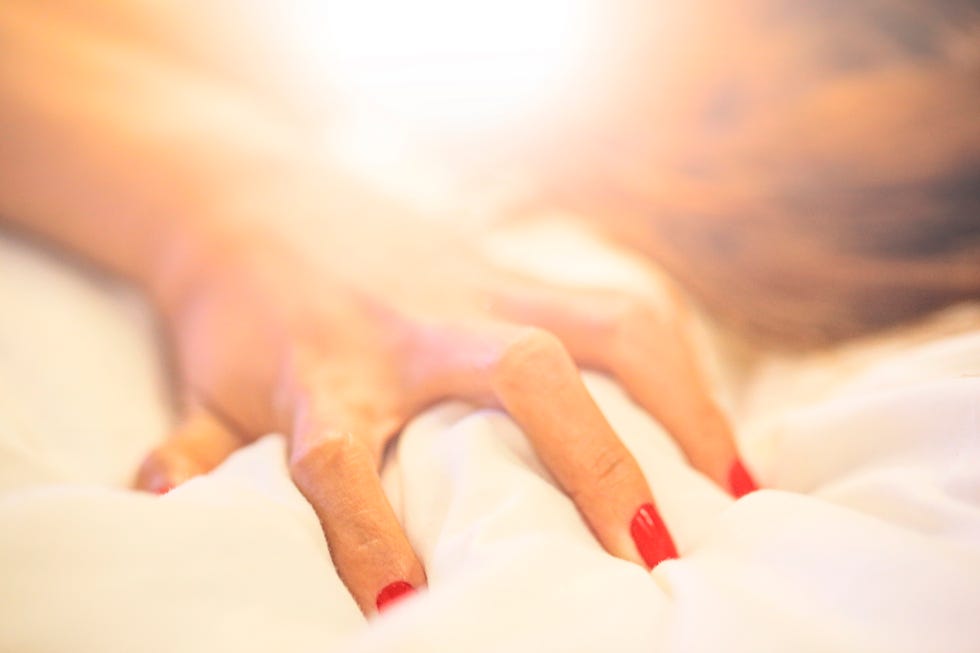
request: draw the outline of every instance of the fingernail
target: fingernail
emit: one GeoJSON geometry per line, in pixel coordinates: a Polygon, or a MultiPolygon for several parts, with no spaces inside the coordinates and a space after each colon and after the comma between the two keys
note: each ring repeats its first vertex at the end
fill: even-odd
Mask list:
{"type": "Polygon", "coordinates": [[[647,566],[651,569],[664,560],[678,557],[676,548],[666,526],[653,504],[647,503],[640,507],[633,518],[630,527],[630,533],[640,554],[647,566]]]}
{"type": "Polygon", "coordinates": [[[175,485],[167,483],[169,484],[164,484],[157,487],[153,490],[156,494],[161,496],[166,494],[175,488],[175,485]]]}
{"type": "Polygon", "coordinates": [[[404,581],[395,581],[384,587],[377,596],[376,601],[376,609],[380,612],[389,607],[394,603],[415,592],[415,588],[410,584],[404,581]]]}
{"type": "Polygon", "coordinates": [[[740,459],[736,458],[730,469],[728,477],[729,486],[730,490],[734,497],[739,498],[747,494],[759,489],[757,484],[749,473],[740,459]]]}

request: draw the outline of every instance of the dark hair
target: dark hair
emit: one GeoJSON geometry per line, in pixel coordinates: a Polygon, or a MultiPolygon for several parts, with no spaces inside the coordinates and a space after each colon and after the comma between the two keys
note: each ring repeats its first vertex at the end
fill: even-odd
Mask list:
{"type": "MultiPolygon", "coordinates": [[[[704,0],[677,22],[674,32],[661,25],[659,42],[634,25],[616,63],[622,71],[601,92],[602,101],[553,143],[542,165],[555,197],[589,215],[655,258],[715,315],[749,333],[791,344],[821,344],[898,324],[955,302],[980,299],[980,9],[972,2],[903,3],[898,0],[763,0],[739,6],[704,0]]],[[[652,24],[653,4],[635,0],[633,25],[652,24]]]]}

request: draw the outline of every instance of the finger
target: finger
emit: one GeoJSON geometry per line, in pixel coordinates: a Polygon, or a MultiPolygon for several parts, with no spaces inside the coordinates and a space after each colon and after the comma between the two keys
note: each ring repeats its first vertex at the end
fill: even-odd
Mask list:
{"type": "Polygon", "coordinates": [[[383,441],[378,430],[384,422],[368,418],[325,390],[313,388],[303,390],[297,402],[290,458],[291,473],[295,483],[313,507],[321,523],[333,562],[341,578],[364,614],[369,615],[388,607],[426,584],[425,573],[384,492],[378,476],[379,448],[370,443],[383,441]]]}
{"type": "Polygon", "coordinates": [[[730,423],[712,396],[710,387],[699,366],[688,333],[688,321],[681,302],[667,295],[656,297],[639,297],[611,291],[564,288],[525,278],[521,283],[510,283],[495,299],[496,310],[510,318],[537,325],[557,334],[578,362],[613,373],[638,403],[654,416],[672,436],[693,466],[738,497],[755,489],[756,484],[740,459],[730,423]]]}
{"type": "Polygon", "coordinates": [[[675,545],[657,510],[652,494],[636,461],[611,428],[583,384],[577,367],[559,340],[546,331],[525,327],[502,326],[489,329],[450,332],[440,339],[447,348],[430,356],[449,362],[438,382],[447,394],[454,394],[503,407],[523,429],[540,459],[574,502],[604,548],[618,557],[652,567],[666,559],[677,557],[675,545]]]}
{"type": "Polygon", "coordinates": [[[741,460],[729,420],[712,396],[709,384],[696,360],[693,347],[686,332],[676,322],[668,324],[663,341],[651,336],[660,318],[642,306],[621,318],[614,347],[610,353],[609,363],[630,394],[643,406],[652,413],[671,434],[693,466],[737,498],[755,490],[757,486],[741,460]],[[650,363],[662,360],[660,365],[650,363]]]}
{"type": "Polygon", "coordinates": [[[241,446],[241,440],[207,409],[195,406],[166,440],[149,454],[138,471],[135,487],[158,494],[164,494],[193,477],[208,472],[217,466],[229,455],[241,446]]]}

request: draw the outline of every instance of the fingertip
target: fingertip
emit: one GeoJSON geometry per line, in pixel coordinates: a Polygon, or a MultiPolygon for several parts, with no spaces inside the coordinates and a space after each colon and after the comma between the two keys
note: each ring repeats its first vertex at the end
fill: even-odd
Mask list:
{"type": "Polygon", "coordinates": [[[652,569],[662,562],[669,559],[676,559],[678,555],[673,539],[665,523],[653,503],[645,503],[638,508],[630,523],[630,533],[636,548],[648,569],[652,569]]]}
{"type": "Polygon", "coordinates": [[[206,473],[218,465],[242,443],[207,411],[196,410],[183,420],[179,427],[162,443],[147,455],[137,473],[133,487],[158,495],[165,495],[182,483],[196,476],[206,473]]]}
{"type": "Polygon", "coordinates": [[[416,592],[416,588],[411,584],[402,580],[391,582],[380,590],[374,603],[379,614],[395,604],[412,595],[416,592]]]}
{"type": "Polygon", "coordinates": [[[159,496],[164,496],[172,491],[187,479],[168,472],[168,470],[162,468],[158,468],[147,474],[140,474],[135,485],[136,489],[159,496]]]}
{"type": "Polygon", "coordinates": [[[168,482],[163,482],[155,487],[150,488],[147,490],[160,496],[166,495],[176,487],[176,485],[172,483],[168,482]]]}
{"type": "Polygon", "coordinates": [[[746,468],[740,458],[736,458],[729,470],[728,477],[728,484],[730,492],[736,499],[744,496],[759,489],[758,485],[746,468]]]}
{"type": "Polygon", "coordinates": [[[172,451],[161,448],[153,452],[145,459],[138,472],[134,485],[136,489],[160,496],[167,494],[184,482],[198,475],[203,471],[191,460],[179,455],[172,451]]]}

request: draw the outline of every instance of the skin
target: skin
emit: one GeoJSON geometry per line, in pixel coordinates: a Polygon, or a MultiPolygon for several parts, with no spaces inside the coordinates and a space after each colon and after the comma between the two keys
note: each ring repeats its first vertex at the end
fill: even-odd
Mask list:
{"type": "Polygon", "coordinates": [[[7,224],[141,287],[159,314],[173,362],[176,391],[183,400],[183,418],[170,439],[148,457],[139,474],[138,485],[159,491],[212,468],[239,445],[272,430],[288,434],[291,475],[320,518],[334,564],[364,613],[373,614],[378,590],[397,580],[423,587],[426,575],[381,489],[377,473],[384,448],[410,417],[442,398],[455,397],[506,410],[522,426],[542,461],[572,499],[602,545],[613,555],[643,564],[629,531],[633,514],[654,499],[636,463],[611,429],[579,379],[578,364],[609,371],[672,432],[694,466],[721,484],[737,455],[728,422],[713,401],[692,354],[684,305],[673,290],[657,298],[563,288],[521,277],[491,264],[456,227],[430,222],[340,171],[310,146],[311,134],[289,109],[288,93],[271,93],[268,80],[213,53],[165,9],[105,3],[96,22],[72,3],[8,2],[0,7],[0,143],[0,215],[7,224]],[[323,231],[291,238],[286,223],[319,224],[323,231]]]}

